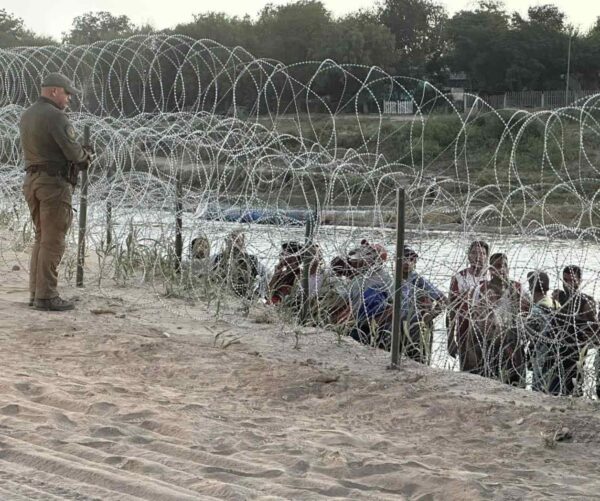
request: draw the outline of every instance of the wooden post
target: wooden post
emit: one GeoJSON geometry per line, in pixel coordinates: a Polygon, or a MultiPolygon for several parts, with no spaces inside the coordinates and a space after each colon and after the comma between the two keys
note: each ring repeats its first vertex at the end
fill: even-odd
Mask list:
{"type": "Polygon", "coordinates": [[[303,291],[302,300],[301,322],[305,322],[307,320],[309,311],[310,287],[309,279],[310,275],[310,267],[314,254],[312,251],[313,238],[317,217],[316,211],[307,212],[305,230],[305,237],[303,259],[302,290],[303,291]]]}
{"type": "MultiPolygon", "coordinates": [[[[88,178],[88,167],[81,172],[81,191],[80,196],[79,219],[78,244],[77,266],[76,273],[76,287],[83,287],[83,281],[85,257],[85,240],[87,220],[88,178]]],[[[85,125],[84,130],[83,145],[87,147],[90,145],[90,129],[89,125],[85,125]]]]}
{"type": "Polygon", "coordinates": [[[178,174],[176,180],[175,206],[176,210],[175,229],[175,250],[176,256],[175,269],[176,273],[180,273],[182,260],[183,246],[182,234],[183,230],[182,217],[183,213],[182,204],[182,190],[180,173],[178,174]]]}
{"type": "Polygon", "coordinates": [[[397,219],[396,230],[397,234],[396,243],[395,274],[393,306],[392,334],[391,349],[391,369],[397,369],[400,367],[400,356],[404,350],[404,336],[401,332],[402,312],[402,274],[404,247],[405,213],[405,193],[403,188],[399,188],[397,192],[397,219]]]}

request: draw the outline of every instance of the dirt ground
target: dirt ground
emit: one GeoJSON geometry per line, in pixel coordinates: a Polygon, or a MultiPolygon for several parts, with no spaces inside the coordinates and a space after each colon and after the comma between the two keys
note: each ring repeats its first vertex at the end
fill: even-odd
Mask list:
{"type": "Polygon", "coordinates": [[[155,500],[219,499],[470,499],[588,499],[600,497],[600,416],[598,402],[549,397],[511,388],[476,376],[442,371],[406,362],[400,371],[386,370],[387,355],[329,333],[308,329],[296,333],[277,323],[265,323],[270,313],[254,307],[247,318],[231,315],[218,321],[199,306],[188,306],[181,300],[164,300],[149,290],[110,287],[64,290],[64,296],[79,296],[76,312],[42,313],[27,307],[26,269],[15,270],[6,257],[0,272],[0,337],[2,345],[2,372],[0,378],[0,499],[155,500]]]}

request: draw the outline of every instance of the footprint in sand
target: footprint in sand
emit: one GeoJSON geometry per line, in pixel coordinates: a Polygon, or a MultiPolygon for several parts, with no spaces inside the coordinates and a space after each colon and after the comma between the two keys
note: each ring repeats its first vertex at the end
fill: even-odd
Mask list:
{"type": "Polygon", "coordinates": [[[94,441],[84,440],[86,441],[76,442],[79,445],[92,448],[95,449],[100,449],[109,448],[115,445],[115,442],[104,440],[98,440],[94,441]]]}
{"type": "Polygon", "coordinates": [[[226,468],[209,466],[206,466],[200,469],[207,474],[220,474],[233,475],[239,477],[255,478],[264,479],[277,478],[285,474],[280,470],[274,469],[259,471],[254,471],[254,472],[238,470],[230,468],[226,468]]]}
{"type": "Polygon", "coordinates": [[[136,459],[128,459],[119,467],[123,470],[139,473],[146,475],[153,474],[159,474],[164,473],[163,467],[144,462],[136,459]]]}
{"type": "Polygon", "coordinates": [[[189,412],[204,411],[206,410],[206,406],[202,404],[190,403],[192,404],[187,404],[181,409],[184,411],[189,412]]]}
{"type": "Polygon", "coordinates": [[[20,382],[14,384],[14,388],[26,395],[31,396],[38,396],[45,392],[45,388],[44,387],[27,382],[20,382]]]}
{"type": "Polygon", "coordinates": [[[299,476],[304,476],[310,469],[310,464],[304,460],[300,460],[289,468],[289,473],[299,476]]]}
{"type": "Polygon", "coordinates": [[[129,393],[128,389],[123,387],[112,385],[114,384],[101,382],[102,383],[97,383],[93,386],[96,386],[102,388],[102,389],[111,391],[117,393],[129,393]]]}
{"type": "Polygon", "coordinates": [[[99,427],[92,430],[91,436],[96,437],[115,437],[124,435],[119,428],[107,426],[103,427],[99,427]]]}
{"type": "Polygon", "coordinates": [[[139,445],[143,445],[155,442],[155,440],[151,438],[139,435],[136,435],[129,438],[128,441],[133,444],[139,445]]]}
{"type": "Polygon", "coordinates": [[[239,423],[239,425],[240,427],[256,429],[257,428],[259,428],[259,425],[251,422],[249,421],[243,421],[239,423]]]}
{"type": "Polygon", "coordinates": [[[77,426],[77,423],[73,421],[63,413],[54,413],[52,416],[53,422],[57,425],[62,428],[66,428],[71,429],[77,426]]]}
{"type": "Polygon", "coordinates": [[[0,414],[2,414],[8,416],[14,416],[19,414],[21,410],[19,405],[15,404],[10,404],[0,408],[0,414]]]}
{"type": "Polygon", "coordinates": [[[134,423],[138,421],[144,421],[156,414],[154,411],[146,410],[139,411],[123,414],[119,414],[112,419],[116,420],[130,423],[134,423]]]}
{"type": "Polygon", "coordinates": [[[106,402],[99,402],[92,404],[87,408],[86,412],[87,414],[103,416],[110,414],[113,414],[118,411],[118,407],[112,403],[106,402]]]}

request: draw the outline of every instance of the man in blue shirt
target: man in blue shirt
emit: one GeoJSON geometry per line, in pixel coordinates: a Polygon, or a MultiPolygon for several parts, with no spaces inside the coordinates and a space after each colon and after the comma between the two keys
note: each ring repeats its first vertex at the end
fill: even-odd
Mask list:
{"type": "MultiPolygon", "coordinates": [[[[353,277],[350,288],[350,299],[356,324],[350,333],[351,337],[365,344],[371,344],[389,351],[391,347],[391,327],[393,308],[392,302],[393,282],[391,276],[383,267],[383,259],[375,252],[371,252],[374,257],[371,264],[353,277]]],[[[441,312],[447,300],[444,294],[427,280],[415,271],[418,254],[408,247],[404,247],[401,317],[402,333],[404,337],[405,355],[421,363],[428,364],[431,356],[432,340],[432,322],[441,312]]]]}
{"type": "Polygon", "coordinates": [[[418,255],[414,250],[408,247],[404,247],[402,292],[401,316],[402,334],[404,338],[404,352],[409,358],[424,364],[430,364],[433,336],[433,321],[442,311],[447,302],[446,296],[436,287],[415,271],[418,255]]]}

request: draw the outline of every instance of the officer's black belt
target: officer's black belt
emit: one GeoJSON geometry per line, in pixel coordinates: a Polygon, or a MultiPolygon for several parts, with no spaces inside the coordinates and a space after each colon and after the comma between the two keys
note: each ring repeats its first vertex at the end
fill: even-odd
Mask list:
{"type": "Polygon", "coordinates": [[[65,175],[67,170],[67,166],[62,166],[42,164],[35,165],[31,165],[26,168],[26,173],[32,174],[40,172],[44,172],[50,175],[63,176],[65,175]]]}

